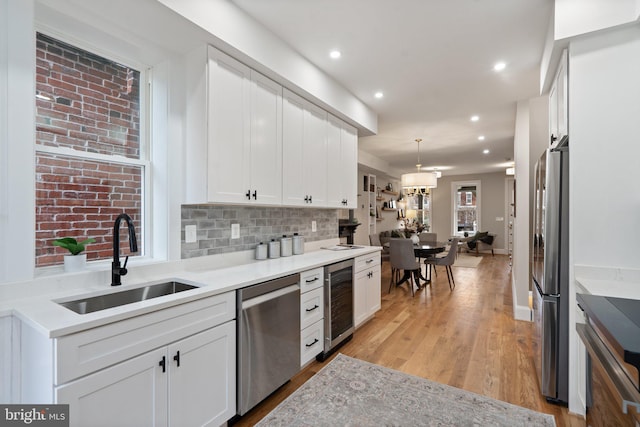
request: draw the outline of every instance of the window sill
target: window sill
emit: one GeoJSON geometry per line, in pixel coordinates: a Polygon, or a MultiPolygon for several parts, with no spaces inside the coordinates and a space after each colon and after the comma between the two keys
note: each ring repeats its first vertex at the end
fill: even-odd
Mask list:
{"type": "MultiPolygon", "coordinates": [[[[65,272],[63,264],[43,267],[36,267],[34,271],[34,278],[42,278],[69,275],[82,274],[92,272],[110,272],[112,260],[98,260],[96,261],[88,261],[85,268],[79,271],[73,272],[65,272]]],[[[148,257],[136,257],[134,258],[130,258],[127,264],[128,269],[135,267],[146,266],[163,263],[167,261],[148,257]]],[[[124,263],[124,256],[121,260],[121,263],[124,263]]]]}

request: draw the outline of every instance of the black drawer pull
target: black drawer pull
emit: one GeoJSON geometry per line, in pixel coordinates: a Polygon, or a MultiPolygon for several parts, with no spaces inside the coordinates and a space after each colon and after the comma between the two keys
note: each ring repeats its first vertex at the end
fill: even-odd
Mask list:
{"type": "Polygon", "coordinates": [[[316,304],[314,307],[306,309],[307,312],[310,312],[320,307],[316,304]]]}
{"type": "Polygon", "coordinates": [[[163,367],[162,368],[162,371],[163,373],[166,372],[166,358],[167,357],[163,356],[161,361],[159,362],[159,366],[163,367]]]}
{"type": "Polygon", "coordinates": [[[306,283],[312,283],[320,279],[317,277],[314,278],[309,280],[305,280],[306,283]]]}
{"type": "Polygon", "coordinates": [[[317,337],[313,342],[309,344],[305,344],[307,348],[308,347],[311,347],[317,343],[318,341],[317,337]]]}
{"type": "Polygon", "coordinates": [[[177,351],[176,355],[173,358],[173,360],[177,362],[177,367],[180,367],[180,351],[177,351]]]}
{"type": "Polygon", "coordinates": [[[367,264],[375,261],[372,259],[368,259],[370,260],[366,260],[366,262],[367,264]]]}

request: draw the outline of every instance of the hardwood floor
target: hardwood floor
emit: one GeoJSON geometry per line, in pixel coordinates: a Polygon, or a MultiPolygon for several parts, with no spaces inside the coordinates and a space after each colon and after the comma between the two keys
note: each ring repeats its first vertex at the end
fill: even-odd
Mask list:
{"type": "MultiPolygon", "coordinates": [[[[534,366],[531,344],[533,323],[514,320],[512,312],[511,273],[507,257],[503,255],[485,255],[478,268],[452,267],[457,287],[450,291],[445,270],[440,268],[433,284],[419,291],[413,299],[406,284],[387,293],[390,276],[389,263],[383,263],[382,284],[382,307],[375,317],[356,331],[352,340],[338,350],[343,354],[535,410],[554,415],[558,426],[585,426],[584,418],[568,413],[567,408],[547,403],[540,394],[534,366]]],[[[235,423],[238,427],[253,425],[328,363],[313,362],[275,393],[235,423]]]]}

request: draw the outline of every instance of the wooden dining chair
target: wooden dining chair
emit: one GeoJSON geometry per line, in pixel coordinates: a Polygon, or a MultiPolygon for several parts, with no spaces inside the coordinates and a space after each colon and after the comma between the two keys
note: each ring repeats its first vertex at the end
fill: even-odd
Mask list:
{"type": "Polygon", "coordinates": [[[391,275],[391,278],[388,292],[390,293],[392,285],[395,283],[397,285],[399,278],[399,272],[402,270],[409,275],[409,279],[407,281],[411,289],[412,296],[415,296],[414,287],[414,274],[416,271],[420,272],[420,264],[416,259],[414,252],[413,242],[409,239],[397,238],[392,238],[389,243],[390,251],[390,261],[391,267],[395,273],[391,275]]]}
{"type": "Polygon", "coordinates": [[[425,263],[431,271],[432,266],[435,272],[435,266],[442,265],[440,266],[445,266],[447,274],[449,285],[452,291],[455,287],[455,282],[452,271],[451,267],[455,262],[457,253],[458,243],[459,238],[454,238],[451,243],[449,250],[445,256],[439,257],[426,258],[425,263]]]}

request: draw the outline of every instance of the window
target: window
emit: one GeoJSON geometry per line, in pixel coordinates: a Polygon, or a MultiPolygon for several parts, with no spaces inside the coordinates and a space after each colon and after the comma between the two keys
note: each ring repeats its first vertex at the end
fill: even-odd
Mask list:
{"type": "Polygon", "coordinates": [[[452,182],[453,218],[453,234],[456,235],[472,234],[476,232],[480,229],[480,181],[471,181],[469,182],[452,182]]]}
{"type": "MultiPolygon", "coordinates": [[[[144,136],[141,104],[143,72],[39,33],[36,36],[36,243],[36,267],[60,264],[66,251],[52,245],[52,241],[59,237],[94,238],[97,242],[87,246],[86,251],[88,260],[112,258],[112,237],[115,218],[125,211],[135,222],[139,245],[138,255],[143,254],[145,188],[150,168],[144,136]]],[[[128,241],[124,226],[122,232],[122,253],[128,254],[128,241]]]]}

